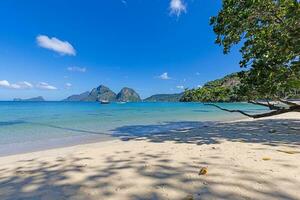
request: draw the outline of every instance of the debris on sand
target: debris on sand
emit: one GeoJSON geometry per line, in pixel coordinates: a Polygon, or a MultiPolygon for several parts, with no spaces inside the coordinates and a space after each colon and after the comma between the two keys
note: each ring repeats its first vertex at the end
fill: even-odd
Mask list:
{"type": "Polygon", "coordinates": [[[194,200],[193,195],[188,195],[182,200],[194,200]]]}
{"type": "Polygon", "coordinates": [[[271,160],[271,158],[269,157],[263,157],[262,160],[267,161],[271,160]]]}
{"type": "Polygon", "coordinates": [[[206,175],[208,172],[208,168],[206,167],[202,167],[199,172],[199,175],[206,175]]]}
{"type": "Polygon", "coordinates": [[[289,154],[293,154],[300,153],[300,151],[288,150],[278,150],[276,151],[289,154]]]}

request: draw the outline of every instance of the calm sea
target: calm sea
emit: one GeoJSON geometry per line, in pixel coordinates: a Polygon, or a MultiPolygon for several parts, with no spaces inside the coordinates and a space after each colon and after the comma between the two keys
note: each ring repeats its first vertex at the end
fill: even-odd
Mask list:
{"type": "MultiPolygon", "coordinates": [[[[130,135],[131,133],[138,134],[163,132],[165,131],[199,125],[211,121],[217,121],[232,120],[244,118],[242,115],[221,111],[216,108],[204,105],[200,103],[132,103],[120,104],[114,103],[106,105],[92,102],[0,102],[0,156],[38,150],[90,142],[108,140],[115,138],[113,134],[118,134],[130,135]]],[[[222,106],[231,109],[240,109],[254,113],[265,111],[264,107],[243,103],[223,103],[222,106]]]]}

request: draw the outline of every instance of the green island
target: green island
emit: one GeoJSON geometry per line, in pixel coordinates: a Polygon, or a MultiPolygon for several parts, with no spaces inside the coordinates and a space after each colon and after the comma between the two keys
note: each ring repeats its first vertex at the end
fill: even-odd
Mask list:
{"type": "MultiPolygon", "coordinates": [[[[238,73],[233,73],[222,78],[207,82],[200,88],[186,89],[184,93],[180,99],[180,101],[185,102],[239,102],[248,101],[249,99],[247,96],[242,94],[240,90],[242,86],[241,79],[238,73]]],[[[293,88],[289,88],[289,91],[283,95],[280,95],[281,98],[296,99],[300,99],[300,90],[298,86],[293,88]]],[[[264,101],[266,99],[259,99],[262,97],[259,95],[253,96],[253,99],[264,101]]]]}

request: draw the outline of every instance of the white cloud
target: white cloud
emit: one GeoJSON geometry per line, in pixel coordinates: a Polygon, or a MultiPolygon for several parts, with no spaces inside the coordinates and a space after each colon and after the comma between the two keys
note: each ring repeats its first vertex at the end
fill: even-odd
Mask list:
{"type": "Polygon", "coordinates": [[[88,70],[84,67],[80,67],[75,66],[71,67],[68,67],[67,70],[73,72],[79,72],[83,73],[87,71],[88,70]]]}
{"type": "Polygon", "coordinates": [[[10,87],[10,83],[6,80],[1,80],[0,83],[0,87],[10,88],[8,87],[10,87]]]}
{"type": "Polygon", "coordinates": [[[72,87],[72,84],[70,83],[66,83],[65,85],[65,89],[66,88],[68,89],[72,87]]]}
{"type": "Polygon", "coordinates": [[[44,48],[52,50],[61,54],[62,55],[70,55],[75,56],[76,54],[76,52],[72,45],[68,42],[66,41],[62,41],[54,37],[50,38],[48,36],[44,35],[40,35],[36,37],[36,40],[39,46],[44,48]]]}
{"type": "Polygon", "coordinates": [[[171,79],[168,75],[168,74],[169,73],[165,72],[159,76],[157,77],[163,80],[167,80],[171,79]]]}
{"type": "Polygon", "coordinates": [[[197,88],[202,88],[202,85],[197,85],[197,88]]]}
{"type": "Polygon", "coordinates": [[[1,80],[0,83],[0,87],[12,89],[29,89],[33,88],[33,85],[30,83],[26,81],[24,81],[16,83],[10,83],[6,80],[1,80]]]}
{"type": "Polygon", "coordinates": [[[177,16],[181,16],[179,15],[183,12],[186,12],[186,6],[183,2],[183,0],[171,0],[170,3],[170,14],[175,14],[177,16]]]}
{"type": "Polygon", "coordinates": [[[48,84],[49,83],[43,82],[39,82],[36,86],[36,88],[44,90],[57,90],[57,88],[48,84]]]}
{"type": "Polygon", "coordinates": [[[0,87],[10,89],[30,89],[34,88],[46,90],[56,90],[57,88],[48,84],[49,83],[43,82],[39,82],[35,87],[29,82],[25,81],[14,83],[10,83],[9,81],[5,80],[0,80],[0,87]]]}
{"type": "Polygon", "coordinates": [[[184,87],[183,85],[176,86],[177,89],[182,89],[183,91],[184,87]]]}
{"type": "Polygon", "coordinates": [[[11,87],[15,89],[29,89],[33,88],[33,85],[30,83],[26,81],[22,81],[24,82],[19,82],[15,84],[11,84],[11,87]]]}

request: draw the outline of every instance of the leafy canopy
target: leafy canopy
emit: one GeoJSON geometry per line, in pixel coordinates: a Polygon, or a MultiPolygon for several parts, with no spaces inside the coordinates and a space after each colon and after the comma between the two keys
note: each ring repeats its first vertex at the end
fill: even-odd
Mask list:
{"type": "Polygon", "coordinates": [[[300,66],[299,62],[300,56],[300,1],[296,0],[223,0],[223,5],[221,10],[217,16],[211,18],[210,22],[217,36],[216,43],[222,46],[225,54],[229,53],[232,46],[242,42],[241,50],[242,58],[240,62],[241,67],[250,69],[248,72],[240,73],[242,85],[240,88],[241,95],[247,95],[249,100],[257,97],[270,99],[284,97],[292,89],[300,89],[300,66]]]}

